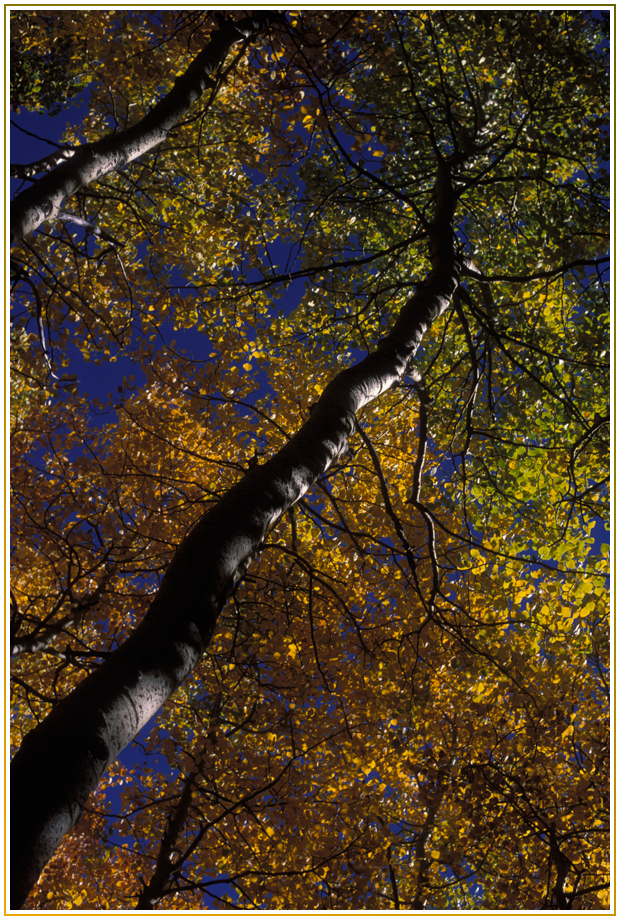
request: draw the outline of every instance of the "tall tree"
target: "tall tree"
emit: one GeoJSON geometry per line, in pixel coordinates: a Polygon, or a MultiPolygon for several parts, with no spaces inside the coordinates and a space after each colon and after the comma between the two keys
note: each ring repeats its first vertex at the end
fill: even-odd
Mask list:
{"type": "MultiPolygon", "coordinates": [[[[15,410],[15,530],[13,608],[16,752],[12,768],[14,904],[21,904],[58,846],[26,906],[197,909],[227,881],[242,908],[351,909],[594,909],[606,903],[606,569],[591,532],[606,513],[608,203],[600,140],[605,137],[607,64],[596,19],[579,13],[358,13],[291,15],[242,57],[209,108],[175,121],[123,171],[80,178],[72,214],[89,236],[70,235],[68,220],[15,246],[16,378],[23,394],[15,410]],[[107,408],[61,371],[74,340],[87,360],[131,358],[146,378],[123,379],[107,408]],[[144,752],[159,751],[166,763],[128,774],[115,757],[161,708],[144,752]],[[208,359],[184,354],[168,337],[171,327],[201,329],[208,359]],[[273,304],[296,278],[307,281],[299,306],[274,314],[273,304]],[[124,787],[123,814],[113,814],[104,790],[124,787]],[[288,243],[289,261],[276,266],[273,240],[288,243]]],[[[80,152],[23,193],[26,209],[63,183],[80,152]]],[[[111,106],[95,93],[88,124],[104,126],[111,106]]],[[[139,50],[158,45],[151,22],[138,16],[139,50]]],[[[179,47],[205,24],[191,20],[173,32],[179,47]]],[[[146,89],[142,83],[118,91],[128,110],[146,89]]],[[[124,144],[122,131],[96,145],[124,144]]]]}

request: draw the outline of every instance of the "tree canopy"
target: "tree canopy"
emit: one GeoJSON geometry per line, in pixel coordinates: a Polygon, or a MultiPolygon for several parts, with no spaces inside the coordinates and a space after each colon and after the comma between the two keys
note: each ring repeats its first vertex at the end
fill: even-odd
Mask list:
{"type": "MultiPolygon", "coordinates": [[[[494,11],[300,11],[283,14],[111,11],[61,13],[20,12],[15,35],[43,73],[60,37],[68,55],[77,45],[90,96],[87,115],[52,157],[12,168],[20,183],[12,208],[12,532],[11,565],[13,905],[35,910],[196,910],[214,907],[253,910],[595,910],[609,907],[609,549],[602,537],[609,525],[608,47],[605,14],[517,9],[494,11]]],[[[68,96],[75,82],[70,64],[53,91],[68,96]]]]}

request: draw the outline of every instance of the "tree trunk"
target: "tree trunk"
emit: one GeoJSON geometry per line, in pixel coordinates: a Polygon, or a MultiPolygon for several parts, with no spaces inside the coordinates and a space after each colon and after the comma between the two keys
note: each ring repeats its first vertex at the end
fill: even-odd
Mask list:
{"type": "Polygon", "coordinates": [[[66,151],[63,162],[19,195],[11,205],[11,244],[33,232],[44,220],[53,220],[62,208],[63,202],[85,186],[146,153],[165,140],[171,130],[212,82],[209,77],[225,59],[234,43],[253,37],[266,29],[271,22],[280,18],[280,14],[267,12],[253,14],[239,21],[225,23],[211,35],[210,41],[192,62],[185,73],[176,79],[173,89],[148,113],[136,125],[95,142],[82,145],[73,153],[66,151]]]}
{"type": "Polygon", "coordinates": [[[148,611],[134,633],[109,659],[54,708],[48,717],[25,737],[11,768],[11,908],[18,909],[65,834],[72,828],[89,796],[107,768],[194,668],[212,636],[219,614],[231,588],[260,549],[268,530],[348,448],[358,412],[405,375],[427,329],[447,308],[458,285],[461,266],[454,247],[453,218],[457,198],[449,162],[441,161],[437,171],[435,214],[428,228],[431,257],[431,272],[403,308],[391,330],[373,353],[351,368],[341,371],[324,391],[305,425],[271,460],[252,469],[195,524],[177,550],[148,611]]]}

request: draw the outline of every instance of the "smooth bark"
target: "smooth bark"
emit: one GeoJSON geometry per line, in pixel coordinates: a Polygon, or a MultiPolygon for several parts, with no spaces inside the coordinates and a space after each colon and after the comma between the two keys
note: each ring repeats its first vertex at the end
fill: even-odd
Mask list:
{"type": "Polygon", "coordinates": [[[209,42],[192,62],[185,73],[176,79],[173,89],[148,113],[138,123],[123,131],[112,134],[96,142],[85,144],[73,150],[54,155],[64,160],[18,196],[11,204],[10,230],[12,243],[34,231],[43,221],[56,219],[64,202],[80,189],[151,150],[165,140],[171,130],[184,116],[192,105],[209,86],[216,88],[210,76],[226,58],[233,45],[261,33],[281,15],[274,12],[255,13],[235,22],[226,21],[212,34],[209,42]]]}
{"type": "Polygon", "coordinates": [[[75,147],[67,147],[45,156],[34,162],[29,164],[10,164],[10,177],[25,180],[29,179],[38,174],[48,172],[74,155],[75,151],[75,147]]]}
{"type": "Polygon", "coordinates": [[[148,612],[133,634],[108,660],[53,709],[49,716],[25,737],[11,767],[11,908],[19,908],[65,834],[71,829],[103,773],[192,670],[208,644],[232,585],[245,571],[271,527],[348,448],[348,440],[355,428],[357,412],[390,388],[409,369],[425,332],[448,306],[459,282],[461,266],[454,247],[453,216],[457,197],[449,163],[439,164],[434,219],[428,227],[432,269],[402,310],[388,335],[380,342],[377,350],[353,367],[341,371],[326,388],[303,427],[272,459],[250,471],[194,525],[176,552],[148,612]]]}

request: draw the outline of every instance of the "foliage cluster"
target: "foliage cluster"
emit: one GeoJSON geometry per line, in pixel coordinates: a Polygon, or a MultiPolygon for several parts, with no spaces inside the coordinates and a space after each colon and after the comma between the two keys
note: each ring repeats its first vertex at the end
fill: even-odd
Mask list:
{"type": "MultiPolygon", "coordinates": [[[[59,114],[69,99],[77,95],[87,84],[90,78],[84,64],[88,60],[85,37],[76,30],[72,13],[46,13],[42,11],[12,10],[10,14],[10,106],[17,112],[22,108],[44,112],[51,116],[59,114]]],[[[75,17],[81,18],[78,12],[75,17]]]]}

